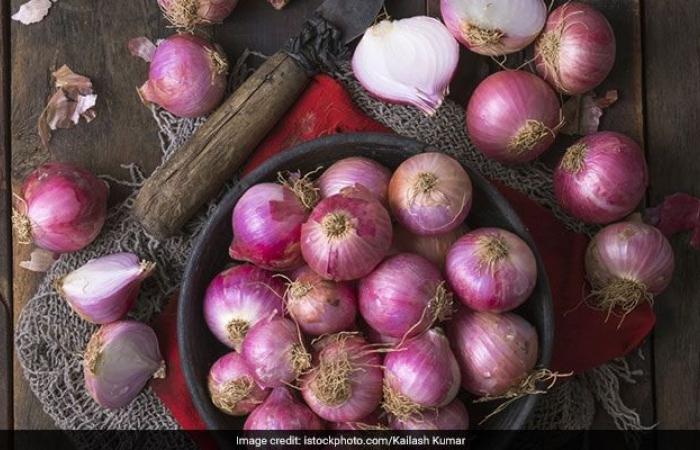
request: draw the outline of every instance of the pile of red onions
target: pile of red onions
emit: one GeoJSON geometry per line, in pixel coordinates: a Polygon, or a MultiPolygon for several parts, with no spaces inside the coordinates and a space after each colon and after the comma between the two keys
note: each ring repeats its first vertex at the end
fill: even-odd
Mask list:
{"type": "Polygon", "coordinates": [[[175,26],[186,30],[190,30],[199,25],[204,25],[222,22],[225,18],[229,16],[238,3],[238,0],[158,0],[158,3],[167,19],[175,26]]]}
{"type": "Polygon", "coordinates": [[[200,37],[189,34],[177,34],[169,37],[159,44],[150,63],[149,78],[139,90],[143,101],[157,104],[176,116],[190,118],[208,115],[222,102],[227,84],[228,60],[220,48],[200,37]]]}
{"type": "Polygon", "coordinates": [[[648,181],[647,165],[641,148],[631,139],[621,134],[613,132],[600,132],[583,138],[568,149],[556,170],[554,176],[554,189],[557,198],[562,207],[572,215],[588,223],[604,224],[619,220],[632,213],[644,196],[648,181]]]}
{"type": "Polygon", "coordinates": [[[472,95],[466,110],[466,124],[468,133],[473,143],[479,151],[490,158],[503,163],[516,164],[534,160],[550,147],[554,141],[561,123],[560,103],[555,93],[545,81],[527,71],[500,71],[488,77],[480,83],[472,95]]]}

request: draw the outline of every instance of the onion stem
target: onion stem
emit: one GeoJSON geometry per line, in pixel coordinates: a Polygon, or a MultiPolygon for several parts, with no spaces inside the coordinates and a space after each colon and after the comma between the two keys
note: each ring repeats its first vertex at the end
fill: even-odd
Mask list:
{"type": "Polygon", "coordinates": [[[584,167],[584,163],[587,150],[587,145],[584,143],[577,143],[570,147],[566,152],[562,160],[561,167],[565,170],[571,173],[579,173],[584,167]]]}

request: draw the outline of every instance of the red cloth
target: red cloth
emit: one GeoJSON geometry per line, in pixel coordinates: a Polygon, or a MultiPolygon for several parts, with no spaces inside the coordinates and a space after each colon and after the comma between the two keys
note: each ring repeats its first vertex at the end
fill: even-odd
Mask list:
{"type": "MultiPolygon", "coordinates": [[[[603,313],[589,308],[581,303],[585,290],[584,254],[588,241],[587,237],[567,230],[549,211],[535,203],[519,192],[495,183],[520,216],[534,238],[547,270],[553,295],[555,314],[555,340],[551,367],[554,371],[579,373],[599,366],[617,357],[623,356],[638,347],[651,330],[655,322],[655,316],[649,305],[643,305],[627,316],[618,329],[619,319],[612,317],[607,323],[603,313]]],[[[273,155],[296,144],[322,136],[345,132],[388,132],[386,128],[366,116],[356,107],[343,87],[336,81],[326,75],[318,75],[307,90],[261,145],[244,169],[245,174],[273,155]]],[[[158,320],[157,330],[161,339],[161,347],[169,367],[168,376],[164,381],[154,383],[154,390],[184,429],[204,428],[188,394],[181,368],[176,339],[175,300],[158,320]]]]}

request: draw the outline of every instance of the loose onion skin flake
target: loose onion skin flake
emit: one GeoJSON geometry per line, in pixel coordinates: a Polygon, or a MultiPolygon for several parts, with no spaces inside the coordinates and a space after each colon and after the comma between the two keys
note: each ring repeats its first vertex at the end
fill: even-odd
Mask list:
{"type": "Polygon", "coordinates": [[[421,413],[402,420],[392,416],[389,421],[391,429],[396,430],[469,430],[469,415],[466,408],[461,400],[456,399],[447,405],[436,409],[430,409],[421,413]]]}
{"type": "Polygon", "coordinates": [[[288,387],[278,387],[272,390],[272,391],[263,404],[259,406],[249,415],[244,424],[243,430],[258,430],[262,431],[275,430],[323,430],[324,426],[320,418],[315,414],[305,405],[297,399],[288,387]]]}
{"type": "Polygon", "coordinates": [[[208,388],[212,402],[218,409],[227,414],[235,416],[242,416],[251,412],[266,399],[270,391],[259,386],[255,381],[253,372],[239,353],[231,352],[218,359],[211,368],[208,377],[208,388]]]}

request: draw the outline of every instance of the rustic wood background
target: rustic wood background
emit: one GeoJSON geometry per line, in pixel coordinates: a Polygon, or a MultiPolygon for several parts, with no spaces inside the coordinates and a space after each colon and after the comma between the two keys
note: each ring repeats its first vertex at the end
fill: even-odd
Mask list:
{"type": "MultiPolygon", "coordinates": [[[[76,162],[96,173],[124,177],[120,163],[134,162],[150,172],[160,160],[155,124],[146,108],[141,105],[135,91],[146,78],[147,65],[129,55],[125,43],[132,37],[144,35],[156,39],[172,33],[163,20],[154,0],[59,0],[45,21],[26,27],[8,19],[25,0],[0,0],[0,211],[0,417],[0,428],[31,429],[54,427],[32,395],[13,356],[11,330],[22,308],[36,287],[39,277],[16,266],[28,257],[30,248],[11,244],[9,223],[12,180],[14,187],[26,172],[49,158],[76,162]],[[41,149],[35,123],[52,89],[50,72],[64,63],[92,78],[99,96],[95,122],[54,133],[50,154],[41,149]]],[[[694,0],[676,0],[671,8],[665,1],[619,0],[587,0],[603,11],[615,28],[618,44],[618,58],[612,75],[601,89],[614,88],[620,90],[620,100],[605,116],[602,127],[624,132],[645,145],[651,173],[649,203],[654,204],[669,194],[682,190],[700,196],[698,85],[700,48],[700,10],[694,0]]],[[[660,428],[700,428],[700,256],[687,247],[687,235],[673,238],[678,270],[670,289],[657,299],[658,324],[652,338],[642,347],[646,358],[635,363],[645,374],[637,385],[623,387],[625,401],[640,412],[645,424],[659,423],[660,428]]],[[[272,55],[293,33],[321,0],[294,0],[282,13],[272,10],[264,0],[242,0],[230,19],[213,30],[215,40],[223,45],[232,61],[246,48],[272,55]]],[[[479,80],[495,68],[486,60],[464,51],[452,91],[452,97],[464,104],[479,80]]],[[[387,0],[387,9],[394,18],[422,14],[439,15],[439,0],[387,0]]],[[[596,428],[612,427],[612,422],[603,414],[598,414],[596,428]]],[[[116,189],[110,201],[118,202],[126,193],[116,189]]],[[[563,148],[563,142],[547,158],[553,161],[563,148]]]]}

